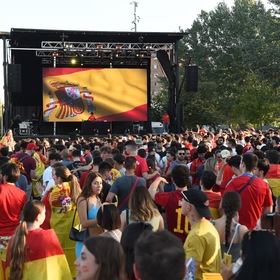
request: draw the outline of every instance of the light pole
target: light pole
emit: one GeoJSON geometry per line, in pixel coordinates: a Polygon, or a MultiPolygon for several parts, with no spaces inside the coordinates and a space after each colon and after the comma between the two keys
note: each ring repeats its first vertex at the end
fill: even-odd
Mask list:
{"type": "Polygon", "coordinates": [[[132,22],[133,26],[134,25],[132,29],[130,30],[134,30],[132,31],[137,32],[137,23],[139,22],[140,18],[141,17],[137,16],[137,12],[138,2],[134,1],[130,2],[130,5],[131,3],[134,7],[134,20],[132,22]]]}

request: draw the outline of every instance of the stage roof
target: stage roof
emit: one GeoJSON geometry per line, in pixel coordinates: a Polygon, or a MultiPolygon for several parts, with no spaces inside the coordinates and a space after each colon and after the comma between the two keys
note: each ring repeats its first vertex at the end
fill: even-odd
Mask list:
{"type": "Polygon", "coordinates": [[[58,41],[87,42],[109,42],[132,43],[174,43],[178,41],[184,37],[186,33],[172,32],[128,32],[88,31],[55,30],[33,29],[28,29],[12,28],[10,35],[10,43],[11,47],[20,48],[41,48],[41,41],[58,41]]]}

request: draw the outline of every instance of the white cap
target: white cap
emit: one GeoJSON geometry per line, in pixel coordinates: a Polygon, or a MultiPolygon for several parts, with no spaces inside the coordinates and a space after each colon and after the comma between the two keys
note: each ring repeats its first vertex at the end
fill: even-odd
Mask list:
{"type": "Polygon", "coordinates": [[[231,154],[229,150],[225,149],[221,151],[221,158],[224,159],[225,159],[231,156],[231,154]]]}

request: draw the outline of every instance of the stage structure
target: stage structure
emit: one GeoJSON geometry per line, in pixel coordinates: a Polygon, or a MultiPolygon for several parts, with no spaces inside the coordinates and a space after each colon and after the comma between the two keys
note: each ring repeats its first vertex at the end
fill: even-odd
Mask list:
{"type": "Polygon", "coordinates": [[[4,90],[5,96],[4,119],[4,129],[8,129],[16,115],[20,115],[20,120],[35,125],[34,134],[67,134],[78,131],[84,134],[102,133],[106,132],[117,133],[124,133],[136,123],[142,123],[148,132],[150,120],[149,114],[151,102],[150,79],[151,56],[156,54],[169,82],[169,112],[172,130],[177,131],[181,126],[177,117],[179,88],[178,44],[184,33],[111,32],[24,29],[13,28],[10,33],[0,33],[4,48],[4,90]]]}

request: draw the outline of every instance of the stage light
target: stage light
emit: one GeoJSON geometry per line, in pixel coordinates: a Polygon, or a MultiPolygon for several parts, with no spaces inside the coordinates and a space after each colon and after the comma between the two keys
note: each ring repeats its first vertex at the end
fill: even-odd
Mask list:
{"type": "Polygon", "coordinates": [[[77,63],[77,60],[74,58],[73,57],[70,61],[72,65],[73,63],[73,65],[77,63]]]}

